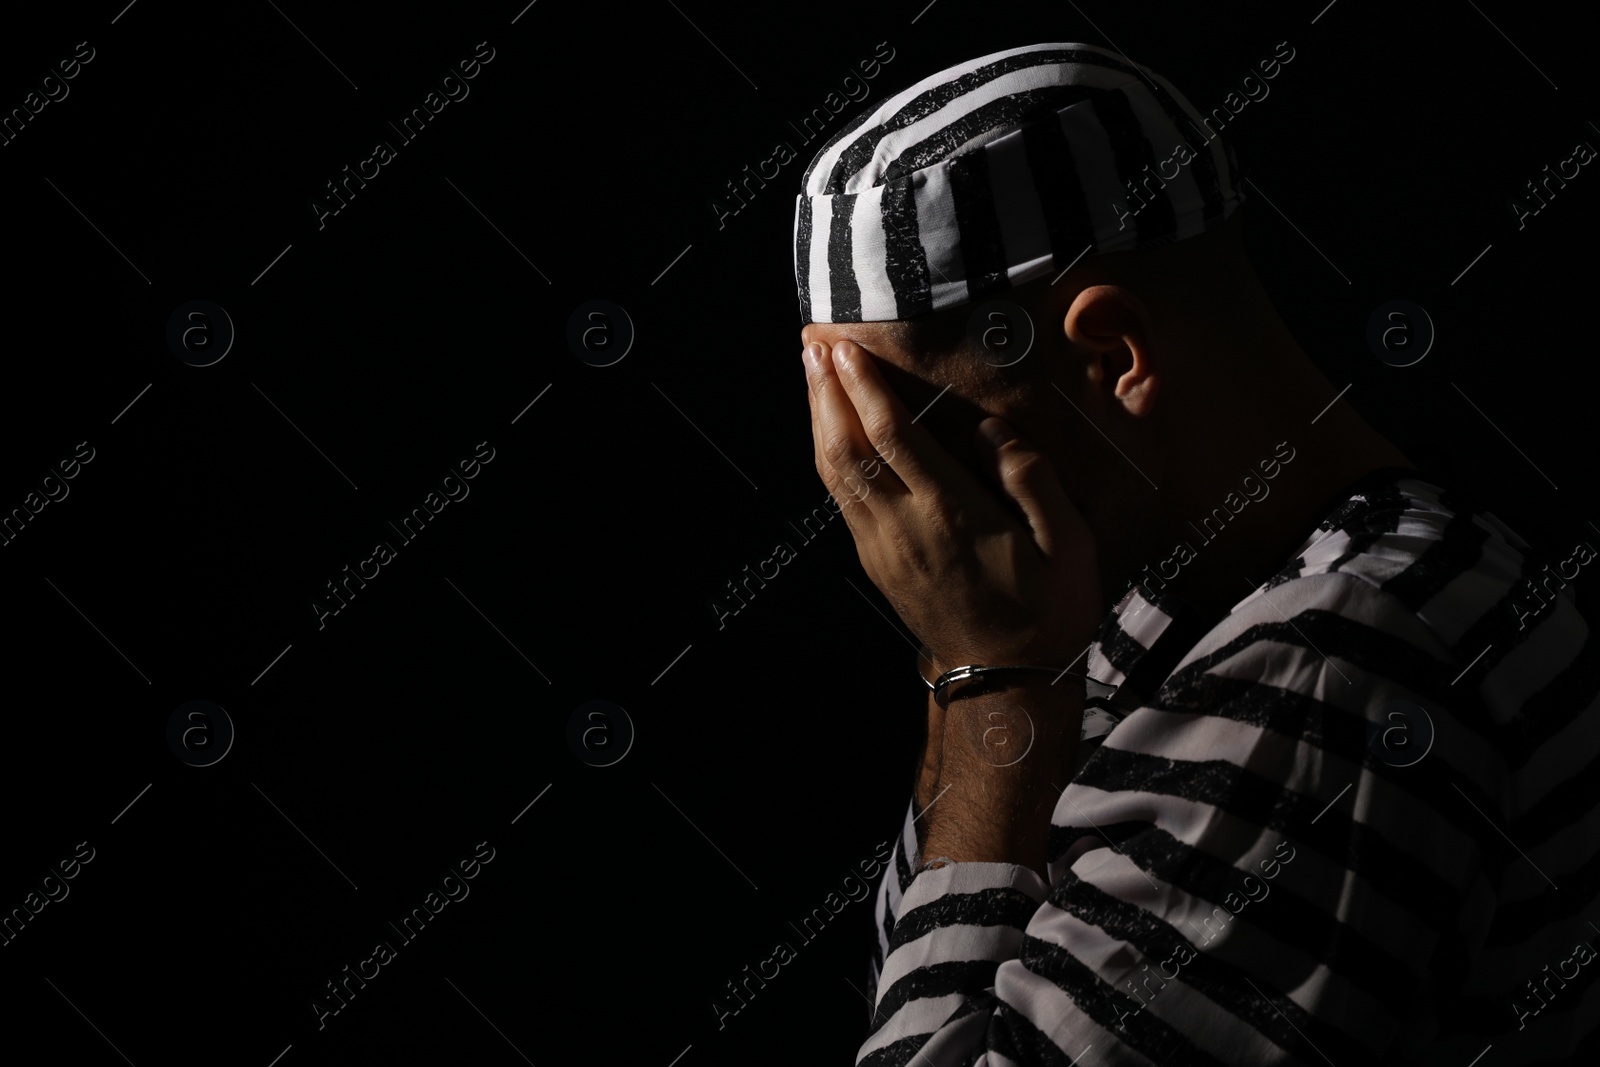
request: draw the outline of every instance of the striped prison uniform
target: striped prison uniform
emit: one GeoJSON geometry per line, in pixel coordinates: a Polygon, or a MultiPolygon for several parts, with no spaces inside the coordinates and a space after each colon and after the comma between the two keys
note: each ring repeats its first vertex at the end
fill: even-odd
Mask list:
{"type": "Polygon", "coordinates": [[[879,937],[870,969],[875,1015],[856,1062],[863,1067],[890,1065],[1287,1065],[1437,1064],[1458,1067],[1600,1062],[1600,962],[1591,962],[1600,943],[1600,649],[1571,589],[1540,568],[1548,560],[1492,515],[1404,469],[1387,467],[1348,487],[1284,568],[1217,620],[1137,584],[1101,625],[1087,673],[1118,688],[1119,715],[1089,717],[1076,773],[1053,810],[1047,875],[1010,863],[960,862],[919,874],[914,799],[876,897],[879,937]]]}

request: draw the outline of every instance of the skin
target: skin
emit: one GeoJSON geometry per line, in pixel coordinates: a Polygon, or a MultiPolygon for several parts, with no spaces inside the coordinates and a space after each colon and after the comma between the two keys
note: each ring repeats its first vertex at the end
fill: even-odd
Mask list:
{"type": "MultiPolygon", "coordinates": [[[[1296,343],[1243,254],[1236,215],[1229,227],[1158,251],[1089,257],[1053,283],[1045,278],[1008,294],[1030,313],[1038,338],[1021,363],[997,368],[957,341],[919,346],[904,323],[809,323],[802,331],[818,473],[842,506],[865,569],[910,629],[931,647],[938,672],[966,663],[1068,665],[1084,650],[1122,591],[1186,540],[1198,554],[1164,590],[1220,615],[1264,580],[1317,525],[1340,490],[1375,467],[1415,465],[1357,414],[1296,343]],[[1284,441],[1295,450],[1262,499],[1247,504],[1208,542],[1190,526],[1221,505],[1284,441]],[[978,430],[1005,427],[1017,437],[996,450],[978,430]],[[888,464],[862,480],[876,456],[888,464]]],[[[1082,689],[1041,674],[988,693],[956,698],[945,714],[929,699],[928,739],[917,789],[925,856],[1024,863],[1042,874],[1050,811],[1069,775],[1081,714],[1082,689]],[[1017,752],[1033,739],[1028,759],[997,768],[995,724],[1016,730],[1017,752]]],[[[932,315],[933,329],[958,340],[971,306],[932,315]]]]}

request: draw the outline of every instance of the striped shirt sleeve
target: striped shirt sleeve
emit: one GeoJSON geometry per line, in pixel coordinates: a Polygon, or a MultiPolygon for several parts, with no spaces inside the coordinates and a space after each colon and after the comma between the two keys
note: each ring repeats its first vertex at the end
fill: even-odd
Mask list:
{"type": "Polygon", "coordinates": [[[890,939],[904,893],[911,881],[918,844],[916,834],[916,805],[914,795],[908,803],[899,835],[895,840],[891,855],[880,878],[874,900],[874,920],[875,934],[871,954],[868,997],[875,998],[884,960],[888,954],[890,939]]]}
{"type": "MultiPolygon", "coordinates": [[[[890,941],[904,895],[921,861],[917,828],[919,816],[914,795],[909,799],[899,835],[895,841],[891,857],[880,877],[874,899],[875,940],[872,946],[868,982],[868,998],[875,999],[884,961],[890,950],[890,941]]],[[[1075,768],[1080,770],[1109,732],[1123,718],[1120,713],[1108,709],[1091,707],[1085,710],[1075,768]]],[[[1102,658],[1097,642],[1090,656],[1091,663],[1098,663],[1102,658]]]]}
{"type": "Polygon", "coordinates": [[[1161,687],[1117,725],[1066,788],[1052,818],[1049,884],[1024,866],[964,862],[919,874],[903,885],[876,991],[873,1031],[858,1053],[858,1065],[1012,1065],[1125,1064],[1279,1065],[1370,1062],[1382,1058],[1414,1003],[1450,983],[1447,965],[1481,946],[1494,908],[1477,827],[1450,798],[1454,778],[1492,782],[1504,770],[1492,752],[1440,728],[1434,760],[1401,770],[1372,757],[1371,738],[1395,700],[1421,706],[1438,724],[1473,711],[1449,682],[1460,670],[1447,647],[1401,600],[1354,576],[1328,572],[1258,589],[1193,647],[1161,687]]]}

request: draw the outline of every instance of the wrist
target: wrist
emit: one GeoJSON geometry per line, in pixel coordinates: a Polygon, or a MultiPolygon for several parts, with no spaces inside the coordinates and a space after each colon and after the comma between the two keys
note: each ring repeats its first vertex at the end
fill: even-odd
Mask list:
{"type": "Polygon", "coordinates": [[[1044,773],[1048,760],[1033,758],[1040,753],[1047,756],[1079,737],[1085,701],[1082,685],[1068,676],[1053,684],[1056,674],[1033,673],[983,676],[954,687],[944,713],[943,742],[941,746],[941,779],[946,765],[958,770],[968,763],[994,771],[1009,771],[1019,780],[1026,774],[1044,773]]]}
{"type": "Polygon", "coordinates": [[[919,815],[931,805],[937,793],[946,710],[939,707],[930,694],[927,700],[927,712],[925,734],[920,761],[917,770],[915,793],[916,808],[919,815]]]}
{"type": "Polygon", "coordinates": [[[1007,862],[1024,864],[1047,878],[1047,848],[1052,812],[1069,775],[1081,727],[1084,702],[1083,692],[1066,679],[1053,686],[1048,674],[1021,676],[1006,686],[969,694],[952,701],[946,714],[938,784],[939,803],[929,810],[924,840],[925,855],[949,857],[956,862],[1007,862]]]}

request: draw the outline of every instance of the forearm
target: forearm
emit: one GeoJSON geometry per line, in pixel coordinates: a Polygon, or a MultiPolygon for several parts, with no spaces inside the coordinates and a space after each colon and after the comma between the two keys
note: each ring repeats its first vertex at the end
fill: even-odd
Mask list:
{"type": "MultiPolygon", "coordinates": [[[[946,712],[940,708],[929,692],[927,699],[926,733],[914,791],[916,809],[919,817],[933,804],[941,787],[938,782],[946,712]]],[[[919,819],[917,824],[919,845],[926,833],[926,819],[919,819]]]]}
{"type": "Polygon", "coordinates": [[[1081,730],[1084,696],[1080,686],[1066,678],[1054,685],[1049,675],[1043,675],[993,691],[957,697],[943,715],[943,728],[932,792],[939,802],[926,812],[922,851],[924,862],[943,856],[954,862],[999,862],[1019,864],[1034,870],[1048,883],[1048,838],[1052,812],[1070,776],[1081,730]]]}
{"type": "MultiPolygon", "coordinates": [[[[918,819],[937,796],[940,756],[942,751],[945,710],[938,705],[930,690],[926,699],[926,728],[916,778],[913,798],[918,819]]],[[[925,681],[930,683],[937,680],[944,669],[934,660],[930,649],[924,644],[918,649],[918,669],[925,681]]],[[[919,846],[925,831],[925,823],[918,821],[917,832],[919,846]]]]}

